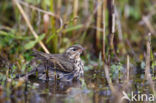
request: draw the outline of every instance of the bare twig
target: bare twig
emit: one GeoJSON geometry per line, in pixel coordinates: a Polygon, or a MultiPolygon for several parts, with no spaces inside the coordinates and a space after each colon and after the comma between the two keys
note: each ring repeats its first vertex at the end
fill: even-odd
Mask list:
{"type": "MultiPolygon", "coordinates": [[[[25,21],[30,30],[35,38],[38,39],[39,38],[37,34],[34,30],[26,14],[21,6],[17,0],[13,0],[16,5],[17,6],[25,21]]],[[[49,53],[48,49],[46,48],[42,41],[39,41],[40,46],[41,46],[46,53],[49,53]]]]}

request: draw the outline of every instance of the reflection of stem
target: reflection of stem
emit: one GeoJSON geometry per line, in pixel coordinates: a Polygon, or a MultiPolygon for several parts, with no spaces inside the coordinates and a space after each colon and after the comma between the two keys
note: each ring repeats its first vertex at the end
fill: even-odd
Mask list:
{"type": "MultiPolygon", "coordinates": [[[[24,19],[27,25],[35,38],[38,39],[39,38],[37,34],[34,30],[26,14],[21,6],[18,2],[17,0],[13,0],[18,8],[24,19]]],[[[39,41],[40,46],[41,46],[46,53],[49,53],[48,49],[46,48],[42,41],[39,41]]]]}
{"type": "Polygon", "coordinates": [[[25,88],[24,93],[25,91],[24,96],[25,103],[29,102],[28,101],[28,96],[27,98],[28,94],[27,96],[28,88],[28,83],[29,82],[25,81],[25,88]]]}

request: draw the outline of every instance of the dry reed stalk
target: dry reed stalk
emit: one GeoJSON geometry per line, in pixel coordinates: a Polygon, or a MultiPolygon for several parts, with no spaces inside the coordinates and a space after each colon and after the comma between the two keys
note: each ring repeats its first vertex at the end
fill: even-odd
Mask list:
{"type": "Polygon", "coordinates": [[[126,70],[127,68],[126,73],[126,78],[124,79],[124,83],[122,84],[123,86],[123,90],[126,91],[131,85],[129,79],[130,81],[130,62],[129,55],[127,55],[127,59],[126,70]]]}
{"type": "Polygon", "coordinates": [[[102,53],[103,57],[102,55],[103,59],[104,62],[105,60],[105,56],[106,58],[105,53],[105,45],[106,33],[105,35],[106,31],[105,33],[106,29],[106,26],[105,28],[106,22],[105,18],[106,19],[105,13],[106,15],[106,10],[107,0],[103,0],[103,14],[102,12],[103,16],[102,14],[103,18],[103,38],[102,43],[103,47],[102,50],[103,48],[102,53]]]}
{"type": "Polygon", "coordinates": [[[114,13],[115,9],[114,11],[115,7],[114,0],[108,0],[107,3],[108,1],[107,6],[108,4],[108,8],[109,16],[108,14],[109,19],[108,17],[109,20],[108,25],[109,23],[108,27],[109,25],[109,51],[110,55],[113,55],[111,54],[116,55],[115,53],[114,46],[114,40],[115,26],[115,11],[114,13]]]}
{"type": "Polygon", "coordinates": [[[57,16],[60,17],[61,12],[62,0],[57,0],[57,16]]]}
{"type": "MultiPolygon", "coordinates": [[[[92,19],[96,13],[98,9],[98,7],[102,5],[103,1],[102,1],[98,4],[97,5],[94,10],[92,14],[91,12],[91,15],[89,15],[86,21],[83,25],[83,26],[79,31],[77,34],[81,34],[81,32],[85,29],[86,32],[90,26],[90,25],[92,21],[92,19]]],[[[96,28],[97,28],[97,27],[96,26],[96,28]]],[[[100,27],[100,29],[101,29],[101,28],[100,27]]],[[[98,30],[99,30],[99,29],[98,28],[98,30]]]]}
{"type": "Polygon", "coordinates": [[[127,55],[127,74],[126,78],[127,84],[129,81],[129,72],[130,66],[129,55],[127,55]]]}
{"type": "Polygon", "coordinates": [[[152,77],[150,71],[150,60],[151,46],[151,42],[150,44],[151,40],[151,33],[149,33],[148,36],[148,40],[146,44],[147,53],[146,54],[146,60],[145,73],[146,80],[149,82],[150,88],[151,88],[153,93],[154,93],[155,96],[156,94],[155,90],[156,92],[154,83],[152,79],[152,77]]]}
{"type": "MultiPolygon", "coordinates": [[[[34,30],[26,14],[21,6],[17,0],[13,0],[14,4],[15,3],[23,17],[27,25],[35,38],[36,39],[40,38],[38,36],[38,35],[34,30]]],[[[42,41],[39,41],[40,46],[41,46],[46,53],[50,53],[43,43],[42,41]]]]}
{"type": "Polygon", "coordinates": [[[110,69],[108,65],[106,64],[104,64],[104,67],[106,79],[109,85],[112,92],[113,93],[117,92],[116,91],[113,85],[112,80],[111,80],[109,71],[110,69]]]}
{"type": "Polygon", "coordinates": [[[63,22],[62,18],[55,14],[51,12],[43,10],[34,6],[29,4],[25,2],[20,0],[20,1],[17,0],[19,3],[25,6],[37,11],[48,15],[51,16],[52,16],[59,20],[60,21],[60,25],[59,29],[61,29],[63,26],[63,22]]]}
{"type": "MultiPolygon", "coordinates": [[[[102,16],[102,5],[101,5],[99,6],[98,7],[97,11],[97,15],[96,24],[97,28],[101,28],[102,16]]],[[[98,30],[96,30],[96,47],[99,48],[100,42],[101,32],[98,30]]],[[[97,0],[97,2],[99,5],[102,1],[101,0],[97,0]]]]}
{"type": "Polygon", "coordinates": [[[118,10],[116,6],[114,10],[115,10],[116,22],[117,33],[118,31],[117,35],[118,33],[118,40],[119,38],[118,45],[119,43],[119,48],[118,48],[121,54],[126,54],[127,51],[126,50],[125,43],[123,39],[122,27],[121,22],[121,17],[119,16],[121,16],[119,11],[118,10]]]}
{"type": "Polygon", "coordinates": [[[111,3],[112,8],[110,9],[112,9],[110,13],[111,13],[112,18],[111,23],[112,23],[111,26],[112,24],[111,28],[110,41],[111,52],[112,51],[114,51],[114,41],[113,43],[114,39],[115,27],[115,18],[114,5],[114,0],[112,0],[112,5],[111,3]]]}
{"type": "MultiPolygon", "coordinates": [[[[78,12],[79,0],[74,0],[73,3],[74,1],[73,8],[73,18],[77,18],[78,16],[78,12]]],[[[77,23],[77,19],[74,19],[74,25],[78,24],[77,23]]]]}
{"type": "Polygon", "coordinates": [[[122,27],[120,17],[121,19],[119,12],[117,8],[115,6],[115,10],[116,22],[118,32],[118,36],[120,43],[122,41],[123,43],[123,36],[122,31],[122,27]]]}
{"type": "MultiPolygon", "coordinates": [[[[52,51],[53,53],[57,53],[58,51],[58,46],[59,42],[58,44],[58,38],[56,25],[57,23],[55,22],[57,22],[54,17],[52,17],[50,18],[51,22],[51,29],[52,35],[51,35],[49,40],[46,42],[50,42],[48,41],[52,42],[50,43],[52,47],[52,51]],[[52,38],[52,36],[53,36],[53,37],[52,38]]],[[[55,6],[55,3],[54,1],[56,0],[50,0],[50,10],[51,12],[55,12],[54,8],[55,8],[54,4],[55,6]]]]}
{"type": "Polygon", "coordinates": [[[60,21],[60,25],[59,29],[63,28],[63,21],[61,17],[57,15],[52,12],[46,11],[36,7],[27,3],[23,1],[19,0],[18,2],[23,5],[37,11],[48,15],[54,17],[60,21]]]}

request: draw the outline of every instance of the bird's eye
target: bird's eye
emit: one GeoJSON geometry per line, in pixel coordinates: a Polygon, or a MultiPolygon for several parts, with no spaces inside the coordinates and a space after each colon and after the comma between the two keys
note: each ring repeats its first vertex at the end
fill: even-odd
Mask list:
{"type": "Polygon", "coordinates": [[[76,51],[76,49],[74,48],[71,50],[76,51]]]}

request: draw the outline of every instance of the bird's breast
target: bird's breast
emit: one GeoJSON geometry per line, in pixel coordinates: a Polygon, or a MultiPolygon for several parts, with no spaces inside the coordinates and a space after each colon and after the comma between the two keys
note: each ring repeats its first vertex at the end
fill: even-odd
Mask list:
{"type": "Polygon", "coordinates": [[[75,72],[76,70],[75,74],[78,76],[83,76],[84,72],[84,65],[82,61],[80,59],[79,61],[75,61],[74,65],[75,67],[75,72]]]}

